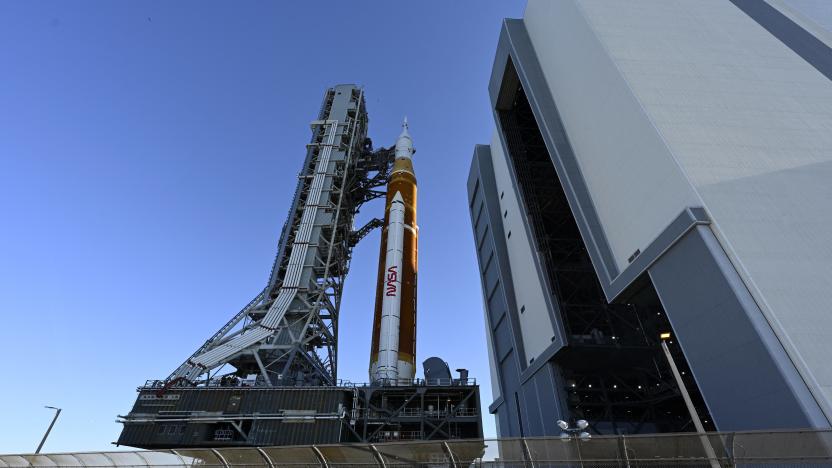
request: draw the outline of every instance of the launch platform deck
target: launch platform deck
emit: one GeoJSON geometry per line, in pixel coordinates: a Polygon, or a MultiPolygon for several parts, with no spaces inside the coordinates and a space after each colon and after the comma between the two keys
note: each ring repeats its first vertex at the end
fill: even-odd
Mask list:
{"type": "Polygon", "coordinates": [[[117,444],[149,449],[195,447],[269,446],[355,442],[369,443],[405,440],[443,440],[481,438],[483,434],[480,410],[479,388],[474,379],[452,379],[428,384],[423,380],[414,380],[408,385],[386,386],[344,383],[339,386],[305,387],[256,387],[243,380],[216,382],[206,386],[166,388],[162,381],[152,381],[138,389],[139,395],[131,412],[120,419],[124,427],[117,444]]]}

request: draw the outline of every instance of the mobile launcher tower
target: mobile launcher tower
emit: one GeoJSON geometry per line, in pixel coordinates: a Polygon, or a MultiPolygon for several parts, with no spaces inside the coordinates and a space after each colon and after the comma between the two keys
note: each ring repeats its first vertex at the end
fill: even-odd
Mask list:
{"type": "Polygon", "coordinates": [[[373,149],[367,134],[368,118],[362,89],[352,85],[339,85],[326,91],[318,119],[312,122],[312,134],[287,221],[283,227],[274,264],[266,287],[164,380],[147,381],[128,415],[118,417],[124,427],[117,444],[149,449],[168,448],[281,445],[482,438],[482,428],[478,387],[464,369],[453,379],[446,363],[435,357],[424,361],[425,379],[415,379],[416,317],[416,181],[412,163],[413,148],[406,121],[395,148],[373,149]],[[376,227],[383,228],[369,384],[353,384],[337,380],[338,323],[343,289],[354,245],[376,227]],[[386,196],[385,216],[353,230],[355,217],[363,203],[386,196]]]}

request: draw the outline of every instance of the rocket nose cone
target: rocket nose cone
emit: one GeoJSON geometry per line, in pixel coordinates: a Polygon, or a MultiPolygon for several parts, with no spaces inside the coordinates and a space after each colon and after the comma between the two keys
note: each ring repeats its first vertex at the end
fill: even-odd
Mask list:
{"type": "Polygon", "coordinates": [[[411,137],[409,133],[409,127],[406,116],[402,125],[402,130],[398,138],[399,139],[405,138],[410,139],[411,139],[411,137]]]}
{"type": "Polygon", "coordinates": [[[402,130],[396,142],[395,149],[396,158],[411,158],[414,152],[412,138],[408,131],[408,124],[406,116],[402,125],[402,130]]]}
{"type": "Polygon", "coordinates": [[[403,198],[400,192],[397,191],[394,196],[392,200],[394,201],[403,202],[403,198]]]}

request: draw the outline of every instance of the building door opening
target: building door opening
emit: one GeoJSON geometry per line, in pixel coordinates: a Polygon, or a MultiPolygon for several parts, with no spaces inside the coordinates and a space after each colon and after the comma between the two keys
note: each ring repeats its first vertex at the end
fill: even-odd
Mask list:
{"type": "MultiPolygon", "coordinates": [[[[558,391],[566,402],[570,419],[587,419],[596,434],[675,432],[694,431],[693,425],[660,346],[660,333],[673,332],[654,288],[647,275],[637,280],[620,303],[607,302],[533,111],[513,65],[509,62],[498,101],[497,113],[508,155],[508,161],[518,187],[536,251],[541,261],[553,301],[559,307],[555,319],[564,328],[568,345],[554,356],[553,363],[564,384],[558,391]]],[[[670,347],[707,430],[716,430],[680,347],[672,339],[670,347]]],[[[546,122],[557,146],[570,144],[561,122],[546,122]]]]}

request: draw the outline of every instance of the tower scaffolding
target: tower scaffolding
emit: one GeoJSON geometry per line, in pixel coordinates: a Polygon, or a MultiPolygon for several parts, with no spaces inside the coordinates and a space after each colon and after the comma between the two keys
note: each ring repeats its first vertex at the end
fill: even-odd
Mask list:
{"type": "Polygon", "coordinates": [[[165,387],[176,386],[206,385],[219,378],[225,365],[232,365],[237,377],[256,374],[255,386],[299,386],[334,385],[337,380],[337,349],[338,317],[345,276],[349,268],[352,246],[378,224],[374,219],[363,229],[353,230],[355,216],[363,203],[383,195],[383,191],[375,190],[386,182],[392,156],[389,150],[373,151],[367,135],[367,114],[362,90],[353,85],[340,85],[327,90],[318,118],[311,125],[313,134],[298,181],[288,218],[282,230],[277,254],[266,287],[162,382],[157,383],[165,387]]]}

